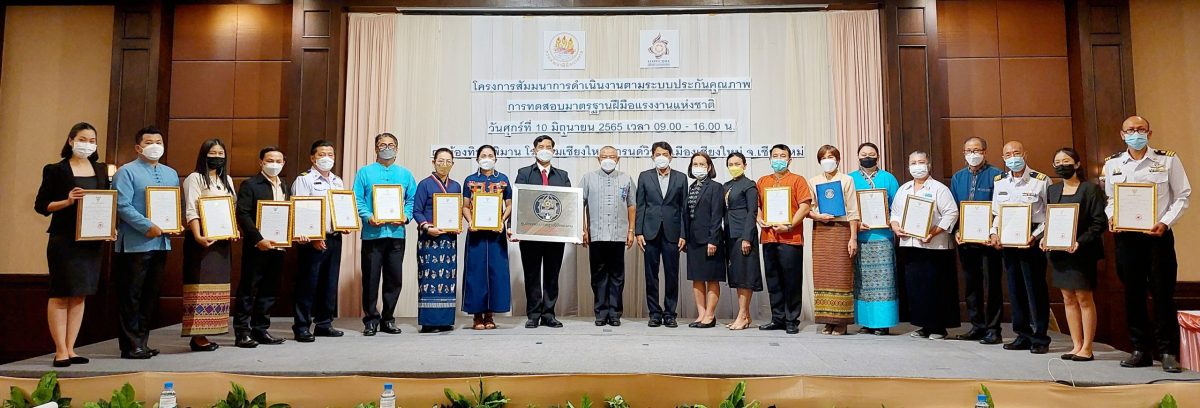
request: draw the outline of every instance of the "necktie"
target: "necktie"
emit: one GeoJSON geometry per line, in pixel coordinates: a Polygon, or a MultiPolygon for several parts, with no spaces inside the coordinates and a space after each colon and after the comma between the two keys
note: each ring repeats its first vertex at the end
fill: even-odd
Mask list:
{"type": "Polygon", "coordinates": [[[541,173],[542,181],[542,185],[547,187],[548,183],[548,171],[546,170],[542,170],[541,173]]]}

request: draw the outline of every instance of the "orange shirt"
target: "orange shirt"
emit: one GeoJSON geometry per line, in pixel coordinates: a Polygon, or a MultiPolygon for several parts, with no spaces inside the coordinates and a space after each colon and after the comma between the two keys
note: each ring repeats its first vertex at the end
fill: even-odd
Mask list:
{"type": "MultiPolygon", "coordinates": [[[[757,183],[759,195],[759,207],[763,209],[765,198],[765,189],[775,187],[791,187],[791,213],[795,213],[801,204],[812,201],[813,197],[809,186],[804,177],[788,171],[781,177],[774,173],[761,177],[757,183]]],[[[797,225],[789,232],[776,233],[771,227],[762,228],[760,243],[781,243],[795,245],[804,245],[802,225],[797,225]]]]}

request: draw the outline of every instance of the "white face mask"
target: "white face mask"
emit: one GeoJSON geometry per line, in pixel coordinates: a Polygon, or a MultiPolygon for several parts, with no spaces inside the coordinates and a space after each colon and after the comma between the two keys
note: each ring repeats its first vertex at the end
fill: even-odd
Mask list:
{"type": "Polygon", "coordinates": [[[549,149],[540,150],[536,153],[536,157],[539,162],[547,163],[551,161],[554,157],[554,153],[549,149]]]}
{"type": "Polygon", "coordinates": [[[315,164],[318,169],[322,171],[330,171],[333,167],[335,163],[335,159],[329,156],[325,156],[318,159],[315,164]]]}
{"type": "Polygon", "coordinates": [[[983,154],[977,153],[965,153],[965,159],[970,166],[977,166],[982,163],[984,158],[983,154]]]}
{"type": "Polygon", "coordinates": [[[838,163],[836,159],[824,159],[820,161],[821,169],[826,173],[831,173],[835,171],[838,167],[838,163]]]}
{"type": "Polygon", "coordinates": [[[708,176],[708,171],[707,167],[693,166],[691,170],[693,176],[698,179],[703,180],[708,176]]]}
{"type": "Polygon", "coordinates": [[[263,168],[263,172],[267,175],[273,177],[278,176],[285,164],[279,163],[266,163],[263,168]]]}
{"type": "Polygon", "coordinates": [[[666,168],[670,165],[670,160],[667,156],[663,155],[658,156],[654,157],[654,163],[656,168],[661,170],[666,168]]]}
{"type": "Polygon", "coordinates": [[[163,144],[153,144],[142,147],[142,155],[149,159],[153,161],[159,160],[162,156],[165,150],[163,144]]]}
{"type": "Polygon", "coordinates": [[[921,179],[927,177],[929,174],[929,168],[928,164],[911,164],[909,168],[910,175],[916,179],[921,179]]]}
{"type": "Polygon", "coordinates": [[[484,159],[479,159],[478,163],[480,168],[484,170],[490,171],[490,170],[494,169],[496,163],[494,159],[486,158],[482,158],[484,159]]]}
{"type": "Polygon", "coordinates": [[[604,159],[600,161],[600,166],[603,171],[610,173],[616,169],[617,163],[614,159],[604,159]]]}
{"type": "Polygon", "coordinates": [[[91,156],[97,149],[97,145],[92,143],[84,142],[75,142],[72,147],[72,151],[75,157],[85,159],[91,156]]]}

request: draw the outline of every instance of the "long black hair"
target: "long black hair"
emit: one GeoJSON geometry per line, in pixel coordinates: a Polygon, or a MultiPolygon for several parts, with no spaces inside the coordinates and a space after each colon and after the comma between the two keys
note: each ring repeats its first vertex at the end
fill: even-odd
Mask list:
{"type": "Polygon", "coordinates": [[[1085,167],[1084,167],[1080,156],[1076,150],[1070,147],[1065,147],[1056,151],[1055,156],[1059,153],[1063,153],[1072,159],[1079,167],[1075,173],[1080,181],[1087,181],[1087,172],[1085,167]]]}
{"type": "Polygon", "coordinates": [[[195,172],[201,175],[206,189],[212,189],[212,182],[208,174],[207,158],[210,151],[214,146],[219,146],[226,151],[226,163],[220,168],[216,170],[218,178],[226,191],[232,194],[234,191],[228,181],[228,150],[223,142],[219,139],[213,138],[202,143],[197,156],[195,172]]]}
{"type": "MultiPolygon", "coordinates": [[[[66,159],[73,157],[73,151],[71,142],[78,134],[80,132],[84,130],[90,130],[98,134],[95,128],[90,124],[86,122],[79,122],[72,127],[67,136],[66,142],[65,142],[60,154],[61,158],[66,159]]],[[[90,155],[88,159],[93,162],[99,161],[98,148],[97,151],[90,155]]]]}

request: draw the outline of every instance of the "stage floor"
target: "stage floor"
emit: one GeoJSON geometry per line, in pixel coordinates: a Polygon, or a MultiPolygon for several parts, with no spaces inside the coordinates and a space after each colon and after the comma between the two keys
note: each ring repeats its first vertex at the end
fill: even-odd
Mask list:
{"type": "MultiPolygon", "coordinates": [[[[1051,371],[1058,381],[1073,381],[1078,385],[1141,384],[1157,380],[1200,380],[1198,373],[1167,374],[1158,367],[1131,369],[1118,367],[1126,353],[1098,343],[1095,361],[1083,363],[1059,361],[1059,355],[1070,350],[1070,338],[1055,332],[1050,354],[1036,355],[1023,351],[1004,351],[1000,345],[982,345],[974,342],[909,338],[907,324],[893,329],[893,336],[856,335],[826,336],[819,333],[821,325],[809,324],[796,336],[777,331],[676,328],[648,328],[644,319],[626,319],[621,327],[595,327],[590,318],[565,318],[565,328],[524,329],[524,318],[501,318],[497,330],[481,331],[460,328],[471,323],[468,317],[459,320],[460,330],[435,334],[418,334],[414,319],[400,319],[403,335],[361,336],[361,323],[354,319],[340,319],[335,326],[347,332],[344,338],[318,338],[314,344],[293,342],[288,318],[275,318],[272,333],[289,340],[282,345],[243,349],[234,347],[231,335],[211,337],[223,347],[212,353],[189,352],[187,339],[178,336],[179,325],[154,330],[150,344],[163,354],[150,360],[121,360],[115,339],[78,348],[79,354],[91,358],[91,363],[58,370],[61,376],[76,377],[136,372],[215,372],[283,376],[366,375],[392,377],[454,377],[494,375],[586,373],[650,373],[707,377],[740,377],[798,375],[1052,381],[1051,371]]],[[[36,377],[51,369],[52,354],[0,366],[0,376],[36,377]]]]}

